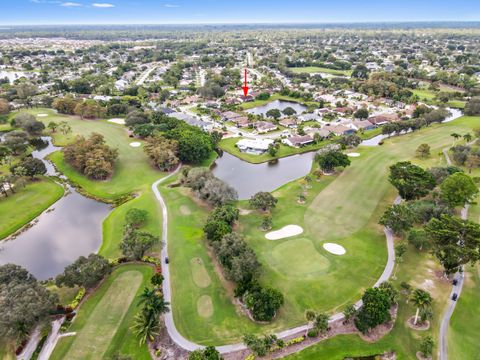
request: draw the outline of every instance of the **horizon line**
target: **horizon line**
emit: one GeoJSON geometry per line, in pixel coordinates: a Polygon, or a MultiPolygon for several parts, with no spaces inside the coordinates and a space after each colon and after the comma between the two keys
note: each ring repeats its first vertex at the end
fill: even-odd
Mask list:
{"type": "Polygon", "coordinates": [[[0,23],[0,27],[11,27],[34,26],[42,27],[49,26],[167,26],[184,25],[196,26],[201,25],[205,26],[212,25],[294,25],[342,25],[395,24],[427,24],[468,23],[480,23],[480,19],[478,20],[385,20],[355,21],[324,21],[320,22],[306,21],[276,21],[250,22],[246,21],[224,22],[166,22],[162,23],[148,22],[135,22],[129,23],[125,22],[85,23],[81,22],[59,23],[26,23],[4,24],[0,23]]]}

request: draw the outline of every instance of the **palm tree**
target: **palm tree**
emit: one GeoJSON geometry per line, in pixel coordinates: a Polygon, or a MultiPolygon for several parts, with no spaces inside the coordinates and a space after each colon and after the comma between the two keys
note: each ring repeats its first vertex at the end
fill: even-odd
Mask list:
{"type": "Polygon", "coordinates": [[[418,320],[418,316],[421,308],[423,310],[431,305],[432,299],[431,295],[427,291],[420,289],[415,289],[411,296],[411,299],[413,303],[417,308],[415,316],[414,325],[416,325],[418,320]]]}
{"type": "Polygon", "coordinates": [[[153,312],[156,316],[160,315],[169,311],[169,306],[168,308],[169,303],[165,301],[163,296],[159,294],[158,290],[154,289],[145,288],[143,292],[139,297],[139,305],[143,305],[143,312],[153,312]]]}
{"type": "Polygon", "coordinates": [[[140,345],[144,344],[148,340],[153,341],[158,334],[160,329],[160,325],[159,318],[155,316],[150,316],[141,310],[135,317],[134,324],[133,322],[132,328],[133,332],[139,337],[139,341],[140,345]]]}
{"type": "Polygon", "coordinates": [[[469,142],[472,140],[473,136],[469,133],[468,133],[464,135],[463,136],[464,140],[468,143],[469,142]]]}
{"type": "Polygon", "coordinates": [[[454,147],[455,145],[455,143],[456,139],[457,139],[461,137],[461,135],[457,133],[453,133],[449,135],[452,136],[454,138],[453,145],[454,147]]]}

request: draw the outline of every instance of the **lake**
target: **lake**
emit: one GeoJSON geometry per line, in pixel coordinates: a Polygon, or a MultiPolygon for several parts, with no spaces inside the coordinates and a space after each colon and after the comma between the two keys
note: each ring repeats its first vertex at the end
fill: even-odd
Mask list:
{"type": "Polygon", "coordinates": [[[299,103],[281,100],[275,100],[264,105],[253,108],[246,110],[246,112],[251,114],[258,115],[266,115],[267,111],[274,109],[278,109],[281,111],[288,107],[292,108],[296,111],[298,116],[308,109],[307,107],[299,103]]]}
{"type": "Polygon", "coordinates": [[[270,192],[291,181],[307,175],[310,171],[315,153],[308,153],[286,157],[278,160],[276,163],[271,163],[252,164],[239,159],[225,151],[222,156],[217,159],[212,169],[214,175],[227,183],[236,189],[240,199],[248,199],[257,192],[262,191],[270,192]]]}
{"type": "MultiPolygon", "coordinates": [[[[103,221],[110,211],[110,206],[81,195],[68,185],[67,194],[58,201],[47,211],[43,213],[34,221],[33,226],[20,233],[16,238],[11,238],[0,242],[0,264],[13,263],[24,267],[42,281],[63,272],[64,267],[74,262],[80,255],[86,256],[93,252],[97,252],[102,242],[102,225],[103,221]]],[[[33,151],[32,156],[42,159],[46,164],[48,175],[55,175],[56,171],[52,164],[43,159],[49,154],[60,149],[52,145],[50,138],[42,138],[48,141],[48,146],[40,150],[33,151]]]]}

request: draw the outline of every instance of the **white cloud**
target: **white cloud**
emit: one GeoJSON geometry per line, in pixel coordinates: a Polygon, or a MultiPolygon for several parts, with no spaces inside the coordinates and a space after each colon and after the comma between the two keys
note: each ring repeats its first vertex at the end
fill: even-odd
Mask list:
{"type": "Polygon", "coordinates": [[[82,4],[74,2],[64,2],[60,4],[60,6],[65,7],[81,7],[82,5],[82,4]]]}
{"type": "Polygon", "coordinates": [[[179,5],[171,4],[165,4],[164,6],[168,8],[176,8],[180,7],[179,5]]]}
{"type": "Polygon", "coordinates": [[[115,5],[108,3],[93,3],[92,5],[93,7],[102,8],[111,8],[115,7],[115,5]]]}

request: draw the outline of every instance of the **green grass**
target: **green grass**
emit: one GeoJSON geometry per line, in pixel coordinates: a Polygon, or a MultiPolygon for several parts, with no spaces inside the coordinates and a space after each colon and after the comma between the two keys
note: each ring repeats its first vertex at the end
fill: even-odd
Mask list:
{"type": "Polygon", "coordinates": [[[321,67],[311,66],[307,67],[293,67],[287,68],[294,73],[324,73],[337,76],[351,76],[352,72],[352,70],[339,70],[321,67]]]}
{"type": "Polygon", "coordinates": [[[239,105],[239,108],[243,110],[247,110],[255,107],[262,106],[276,100],[281,100],[300,103],[306,106],[313,105],[318,105],[318,103],[305,101],[302,99],[295,98],[278,94],[273,94],[269,99],[265,100],[255,100],[250,102],[246,102],[239,105]]]}
{"type": "Polygon", "coordinates": [[[446,104],[448,107],[460,109],[464,109],[466,105],[466,101],[460,100],[452,100],[448,102],[446,104]]]}
{"type": "Polygon", "coordinates": [[[479,308],[478,300],[480,299],[480,267],[476,266],[468,269],[465,274],[466,276],[463,289],[450,322],[450,327],[448,333],[448,345],[449,359],[455,360],[472,359],[477,359],[479,355],[480,346],[478,342],[478,335],[480,332],[480,323],[477,321],[479,308]]]}
{"type": "MultiPolygon", "coordinates": [[[[416,148],[422,143],[427,143],[431,146],[433,157],[427,160],[412,160],[423,166],[441,165],[445,162],[440,154],[442,149],[451,144],[450,132],[466,133],[478,124],[479,117],[465,117],[446,124],[434,125],[411,134],[389,139],[382,146],[373,148],[359,148],[360,157],[352,159],[352,165],[338,176],[324,176],[319,182],[313,181],[307,193],[307,201],[303,206],[296,202],[298,194],[302,192],[299,181],[290,182],[273,193],[279,201],[272,214],[274,230],[291,223],[304,227],[304,233],[296,238],[268,242],[259,229],[261,218],[257,212],[242,216],[237,230],[244,235],[254,250],[263,266],[261,282],[279,288],[285,296],[285,304],[272,324],[261,326],[246,321],[237,314],[209,261],[201,231],[207,212],[185,197],[178,188],[170,189],[162,187],[170,213],[170,237],[169,254],[172,264],[173,305],[175,321],[179,330],[185,337],[203,344],[219,344],[239,339],[247,331],[259,333],[287,328],[304,323],[304,311],[309,308],[332,313],[359,299],[365,288],[373,285],[383,270],[387,255],[383,231],[377,223],[386,206],[390,204],[395,196],[393,188],[388,182],[388,167],[395,162],[414,158],[416,148]],[[190,259],[200,256],[213,282],[209,287],[200,289],[195,283],[191,274],[190,259]],[[215,314],[207,320],[197,314],[197,299],[203,295],[209,295],[212,299],[215,314]],[[347,254],[340,258],[323,251],[322,244],[327,241],[339,243],[346,248],[347,254]],[[182,218],[178,210],[182,204],[191,208],[192,216],[182,218]],[[304,264],[292,264],[301,258],[304,264]]],[[[415,341],[404,339],[405,343],[416,343],[406,348],[412,349],[419,345],[415,341]]],[[[420,265],[411,265],[413,270],[418,269],[420,265]]],[[[246,202],[241,202],[240,207],[247,207],[246,202]]],[[[436,264],[429,260],[430,268],[436,264]]]]}
{"type": "Polygon", "coordinates": [[[52,355],[51,359],[108,359],[113,355],[117,353],[128,355],[135,359],[151,359],[146,345],[139,346],[137,339],[130,329],[134,317],[138,310],[138,296],[149,283],[150,278],[153,273],[153,268],[146,265],[130,265],[119,266],[105,281],[81,306],[77,316],[68,331],[77,332],[74,336],[61,338],[52,355]]]}
{"type": "Polygon", "coordinates": [[[422,101],[429,101],[434,100],[435,96],[436,98],[436,94],[434,91],[427,89],[415,89],[411,90],[413,94],[418,96],[422,101]]]}
{"type": "MultiPolygon", "coordinates": [[[[122,238],[125,215],[129,208],[136,207],[149,211],[149,220],[145,226],[146,230],[154,234],[159,235],[161,216],[158,206],[150,187],[152,183],[166,174],[155,169],[151,166],[141,147],[133,148],[129,144],[136,140],[129,138],[124,126],[107,122],[106,120],[82,120],[76,117],[58,115],[52,109],[34,109],[26,111],[34,115],[41,113],[49,115],[40,118],[46,125],[51,121],[67,121],[72,129],[72,133],[64,135],[58,132],[52,134],[48,131],[53,138],[55,144],[61,146],[71,143],[77,135],[89,136],[93,131],[103,135],[108,145],[118,150],[119,155],[113,176],[105,181],[97,181],[89,179],[81,174],[64,161],[62,151],[56,152],[50,155],[50,159],[61,173],[67,176],[71,183],[80,188],[82,192],[106,202],[113,202],[129,195],[134,195],[136,198],[114,209],[103,223],[103,242],[99,253],[105,257],[114,258],[120,255],[119,245],[122,238]]],[[[160,249],[159,245],[153,249],[154,253],[160,249]]]]}
{"type": "Polygon", "coordinates": [[[63,187],[57,184],[53,180],[43,177],[28,183],[25,188],[17,188],[16,193],[7,197],[2,196],[0,199],[0,226],[0,239],[7,237],[35,218],[59,199],[63,196],[64,191],[63,187]]]}

